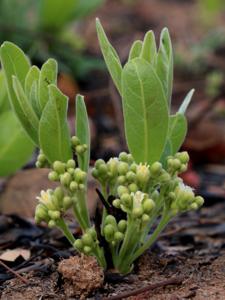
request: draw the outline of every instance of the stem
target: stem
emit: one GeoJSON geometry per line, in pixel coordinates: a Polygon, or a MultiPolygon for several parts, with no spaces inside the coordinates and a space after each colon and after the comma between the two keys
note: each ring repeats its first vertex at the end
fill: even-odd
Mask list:
{"type": "Polygon", "coordinates": [[[161,232],[166,226],[170,220],[171,218],[170,213],[169,215],[168,211],[165,211],[157,227],[153,233],[152,234],[148,241],[141,247],[136,251],[132,257],[132,261],[129,263],[131,263],[135,260],[145,251],[149,248],[150,248],[153,243],[155,242],[158,237],[158,236],[161,232]]]}
{"type": "Polygon", "coordinates": [[[74,245],[75,239],[73,235],[69,229],[68,225],[65,223],[64,219],[60,219],[57,221],[57,225],[61,230],[68,240],[72,246],[74,245]]]}
{"type": "Polygon", "coordinates": [[[88,228],[80,213],[79,209],[77,208],[77,204],[74,204],[73,206],[73,210],[75,217],[79,224],[82,230],[83,231],[84,231],[88,228]]]}
{"type": "Polygon", "coordinates": [[[85,230],[91,227],[90,222],[90,220],[87,205],[86,196],[86,192],[84,191],[78,191],[77,194],[78,201],[76,206],[80,214],[80,216],[84,223],[83,226],[83,230],[85,230]]]}

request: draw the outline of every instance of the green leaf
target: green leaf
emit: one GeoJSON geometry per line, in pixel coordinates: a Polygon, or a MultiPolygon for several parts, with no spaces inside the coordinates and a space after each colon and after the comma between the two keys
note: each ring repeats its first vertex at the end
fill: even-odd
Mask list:
{"type": "Polygon", "coordinates": [[[38,134],[39,120],[28,99],[24,91],[20,82],[17,77],[13,76],[13,87],[19,104],[22,109],[26,119],[29,121],[31,127],[29,129],[30,134],[32,134],[31,136],[33,141],[37,144],[38,144],[38,134]]]}
{"type": "Polygon", "coordinates": [[[67,119],[68,99],[55,85],[51,84],[49,87],[49,100],[46,105],[42,113],[39,127],[39,131],[40,147],[48,159],[52,163],[57,160],[66,162],[67,160],[72,158],[72,152],[70,138],[70,134],[67,119]]]}
{"type": "Polygon", "coordinates": [[[131,48],[129,53],[129,57],[128,60],[130,60],[140,56],[142,48],[142,41],[138,40],[134,42],[131,48]]]}
{"type": "Polygon", "coordinates": [[[1,129],[0,140],[0,176],[7,176],[13,173],[20,168],[28,161],[32,154],[34,147],[32,143],[25,133],[15,115],[12,111],[7,111],[0,115],[0,125],[1,129]]]}
{"type": "Polygon", "coordinates": [[[73,18],[73,14],[75,10],[77,4],[77,0],[63,0],[65,1],[59,0],[40,0],[39,9],[40,7],[39,14],[39,18],[40,26],[46,29],[51,30],[58,29],[58,30],[66,24],[73,18]]]}
{"type": "Polygon", "coordinates": [[[0,53],[2,65],[4,72],[6,80],[8,93],[11,105],[17,116],[20,122],[27,133],[34,143],[38,144],[37,136],[32,123],[30,123],[30,120],[25,113],[15,92],[13,86],[13,76],[17,76],[16,77],[22,88],[24,88],[26,76],[30,68],[30,64],[26,56],[22,50],[11,42],[4,42],[0,49],[0,53]]]}
{"type": "Polygon", "coordinates": [[[25,82],[25,92],[37,116],[39,117],[41,113],[39,105],[39,101],[37,91],[37,85],[39,81],[40,71],[38,67],[34,66],[32,66],[29,71],[26,77],[25,82]]]}
{"type": "Polygon", "coordinates": [[[182,114],[178,113],[175,115],[170,116],[169,123],[169,127],[168,140],[170,144],[171,148],[171,152],[170,155],[175,155],[182,145],[185,139],[187,132],[187,122],[186,117],[182,114]]]}
{"type": "Polygon", "coordinates": [[[81,156],[78,156],[78,159],[79,167],[86,172],[88,171],[90,158],[90,135],[89,122],[86,108],[84,100],[84,97],[80,95],[77,95],[76,100],[76,126],[75,124],[76,130],[76,135],[80,140],[82,144],[86,144],[88,148],[87,147],[87,151],[81,156]]]}
{"type": "Polygon", "coordinates": [[[51,84],[56,84],[57,79],[57,75],[58,69],[56,60],[50,58],[42,65],[41,72],[39,78],[38,94],[39,96],[39,105],[41,109],[42,111],[49,99],[49,93],[48,86],[51,84]]]}
{"type": "Polygon", "coordinates": [[[157,52],[156,45],[155,36],[153,32],[154,31],[148,31],[145,35],[143,43],[142,50],[140,56],[142,58],[149,62],[149,63],[154,64],[157,52]]]}
{"type": "Polygon", "coordinates": [[[146,162],[150,164],[160,159],[162,153],[165,145],[168,131],[168,108],[167,104],[160,80],[159,79],[151,65],[145,60],[140,58],[136,58],[127,63],[124,68],[122,74],[122,84],[123,108],[125,123],[125,130],[128,147],[136,162],[146,162]]]}
{"type": "Polygon", "coordinates": [[[29,100],[33,109],[40,120],[41,114],[38,98],[38,81],[34,81],[31,88],[29,98],[29,100]]]}
{"type": "Polygon", "coordinates": [[[4,74],[1,70],[0,73],[0,88],[1,86],[0,95],[0,113],[2,113],[6,111],[10,110],[10,105],[7,93],[6,83],[4,74]]]}
{"type": "Polygon", "coordinates": [[[106,64],[110,74],[117,88],[121,95],[121,82],[122,66],[119,58],[117,53],[108,40],[103,28],[99,20],[100,19],[96,19],[96,26],[98,38],[101,50],[106,64]]]}
{"type": "Polygon", "coordinates": [[[192,97],[194,93],[195,90],[193,89],[191,90],[190,90],[184,99],[183,102],[180,107],[178,111],[179,113],[184,114],[185,114],[186,111],[192,99],[192,97]]]}
{"type": "Polygon", "coordinates": [[[157,75],[158,75],[162,83],[164,90],[169,106],[170,106],[172,93],[173,77],[173,53],[172,46],[168,29],[164,28],[161,33],[160,38],[160,44],[158,53],[157,57],[156,68],[157,75]]]}

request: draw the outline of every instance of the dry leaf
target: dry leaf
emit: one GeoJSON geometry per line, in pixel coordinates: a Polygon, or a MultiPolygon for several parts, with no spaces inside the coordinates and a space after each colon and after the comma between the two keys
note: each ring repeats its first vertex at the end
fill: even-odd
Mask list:
{"type": "Polygon", "coordinates": [[[31,255],[30,250],[23,249],[19,248],[11,250],[7,250],[0,255],[0,259],[6,261],[14,262],[19,256],[21,256],[25,259],[23,260],[27,260],[29,259],[31,255]]]}

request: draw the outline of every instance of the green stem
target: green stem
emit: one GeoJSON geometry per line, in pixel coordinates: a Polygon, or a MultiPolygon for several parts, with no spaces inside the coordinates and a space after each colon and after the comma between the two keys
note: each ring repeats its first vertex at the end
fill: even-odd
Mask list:
{"type": "Polygon", "coordinates": [[[68,225],[65,223],[64,219],[60,219],[57,221],[57,225],[61,230],[73,247],[75,240],[75,239],[73,235],[69,229],[68,225]]]}
{"type": "Polygon", "coordinates": [[[83,228],[83,230],[85,230],[91,227],[89,215],[87,206],[86,195],[86,191],[78,191],[77,194],[78,201],[76,205],[77,209],[79,210],[80,216],[82,219],[84,223],[83,228]]]}
{"type": "Polygon", "coordinates": [[[171,218],[170,213],[169,215],[168,211],[165,211],[157,227],[153,233],[152,234],[148,241],[141,247],[136,251],[130,260],[130,264],[131,263],[135,260],[145,251],[149,248],[150,248],[153,243],[155,242],[158,237],[158,236],[163,230],[166,226],[170,220],[171,218]]]}
{"type": "Polygon", "coordinates": [[[75,217],[81,228],[83,232],[86,231],[86,230],[88,227],[86,223],[83,219],[81,214],[80,213],[79,209],[77,208],[77,204],[74,204],[73,206],[73,210],[75,217]]]}

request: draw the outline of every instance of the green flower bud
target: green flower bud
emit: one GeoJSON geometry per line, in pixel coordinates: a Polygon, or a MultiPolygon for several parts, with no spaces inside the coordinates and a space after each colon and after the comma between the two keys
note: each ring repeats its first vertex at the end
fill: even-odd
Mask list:
{"type": "Polygon", "coordinates": [[[150,167],[150,171],[153,176],[157,176],[161,174],[163,167],[162,169],[162,164],[160,162],[157,162],[153,163],[150,167]]]}
{"type": "Polygon", "coordinates": [[[137,169],[137,164],[136,163],[132,163],[130,166],[130,171],[134,172],[135,174],[137,169]]]}
{"type": "Polygon", "coordinates": [[[146,199],[143,204],[143,206],[142,204],[144,212],[148,214],[154,209],[155,205],[154,201],[151,199],[146,199]]]}
{"type": "Polygon", "coordinates": [[[194,204],[193,202],[190,206],[190,209],[195,210],[197,210],[199,208],[198,204],[194,202],[194,204]]]}
{"type": "Polygon", "coordinates": [[[101,163],[103,164],[99,165],[98,170],[99,175],[101,176],[102,175],[106,175],[108,171],[108,169],[105,163],[101,163]]]}
{"type": "Polygon", "coordinates": [[[142,222],[144,223],[148,223],[150,221],[150,217],[146,214],[143,214],[142,217],[142,222]]]}
{"type": "Polygon", "coordinates": [[[82,240],[83,244],[86,246],[90,246],[91,247],[92,246],[94,242],[92,238],[91,234],[85,233],[84,235],[83,233],[82,240]]]}
{"type": "Polygon", "coordinates": [[[57,198],[55,195],[52,195],[51,198],[51,200],[53,204],[56,208],[58,210],[60,210],[62,203],[62,199],[57,198]]]}
{"type": "Polygon", "coordinates": [[[120,185],[119,187],[118,185],[117,191],[119,196],[121,197],[121,195],[125,193],[129,193],[129,192],[128,188],[122,185],[120,185]]]}
{"type": "Polygon", "coordinates": [[[94,178],[98,178],[99,177],[99,173],[97,169],[95,168],[94,167],[92,171],[92,175],[94,178]]]}
{"type": "Polygon", "coordinates": [[[67,169],[72,168],[73,170],[76,166],[76,162],[72,159],[71,159],[67,161],[66,166],[67,169]]]}
{"type": "Polygon", "coordinates": [[[130,182],[134,182],[136,178],[136,174],[134,172],[130,171],[126,174],[126,179],[130,182]]]}
{"type": "Polygon", "coordinates": [[[51,228],[53,228],[57,226],[55,221],[54,220],[50,220],[48,223],[48,227],[51,228]]]}
{"type": "Polygon", "coordinates": [[[83,184],[79,184],[78,187],[79,190],[84,191],[85,189],[85,185],[83,184]]]}
{"type": "Polygon", "coordinates": [[[90,254],[92,250],[89,246],[84,246],[83,251],[86,255],[90,254]]]}
{"type": "Polygon", "coordinates": [[[91,235],[92,239],[95,240],[97,239],[97,235],[96,231],[93,227],[89,229],[88,229],[87,233],[91,235]]]}
{"type": "Polygon", "coordinates": [[[117,170],[118,168],[118,173],[121,175],[126,175],[126,173],[127,173],[129,169],[129,165],[125,162],[120,162],[119,161],[118,166],[117,170]]]}
{"type": "Polygon", "coordinates": [[[178,152],[175,156],[182,162],[180,163],[187,164],[189,160],[189,156],[188,152],[184,151],[179,153],[178,152]]]}
{"type": "Polygon", "coordinates": [[[72,192],[74,192],[78,190],[78,183],[74,181],[71,182],[69,187],[72,192]]]}
{"type": "Polygon", "coordinates": [[[73,176],[75,171],[76,170],[72,168],[68,168],[67,171],[69,174],[73,176]]]}
{"type": "Polygon", "coordinates": [[[67,172],[63,173],[65,174],[60,175],[60,180],[61,184],[65,186],[69,186],[70,183],[72,179],[71,175],[67,172]]]}
{"type": "Polygon", "coordinates": [[[84,246],[82,240],[81,239],[77,239],[74,243],[73,245],[75,249],[76,248],[78,251],[82,251],[84,246]]]}
{"type": "Polygon", "coordinates": [[[117,223],[115,217],[111,215],[107,215],[109,216],[106,216],[105,221],[105,225],[109,224],[113,226],[114,227],[118,226],[117,225],[117,223]]]}
{"type": "Polygon", "coordinates": [[[73,204],[73,198],[69,197],[70,196],[66,196],[64,197],[62,203],[63,201],[63,206],[64,210],[68,210],[73,204]]]}
{"type": "Polygon", "coordinates": [[[132,212],[132,216],[135,218],[139,218],[142,217],[143,213],[143,211],[142,207],[135,207],[132,212]]]}
{"type": "Polygon", "coordinates": [[[183,164],[182,164],[179,170],[180,172],[181,173],[186,172],[188,167],[187,165],[183,164]]]}
{"type": "Polygon", "coordinates": [[[58,211],[48,210],[48,214],[51,219],[54,220],[58,220],[60,217],[60,212],[58,211]]]}
{"type": "Polygon", "coordinates": [[[197,203],[198,207],[202,206],[204,203],[204,198],[200,196],[196,196],[195,199],[195,203],[197,203]]]}
{"type": "Polygon", "coordinates": [[[65,164],[59,161],[55,161],[53,164],[53,170],[59,174],[63,174],[65,171],[65,164]]]}
{"type": "Polygon", "coordinates": [[[87,176],[87,173],[78,168],[76,168],[74,173],[74,177],[77,182],[79,183],[83,183],[85,180],[87,176]]]}
{"type": "Polygon", "coordinates": [[[118,228],[120,232],[124,233],[126,231],[127,225],[127,221],[125,220],[120,220],[118,224],[118,228]]]}
{"type": "Polygon", "coordinates": [[[97,168],[98,169],[100,165],[105,164],[105,161],[103,159],[100,159],[96,160],[95,164],[95,168],[97,168]]]}
{"type": "Polygon", "coordinates": [[[128,153],[127,158],[129,164],[133,163],[134,159],[132,155],[130,153],[129,155],[128,153]]]}
{"type": "Polygon", "coordinates": [[[35,213],[35,218],[40,221],[38,223],[42,220],[47,220],[48,218],[48,212],[45,206],[41,204],[39,204],[36,206],[35,213]]]}
{"type": "Polygon", "coordinates": [[[140,163],[137,167],[136,171],[136,175],[137,179],[140,184],[146,184],[148,181],[150,177],[150,175],[149,166],[141,164],[140,163]]]}
{"type": "Polygon", "coordinates": [[[41,162],[37,161],[36,162],[35,164],[36,168],[42,168],[43,164],[41,162]]]}
{"type": "Polygon", "coordinates": [[[181,163],[179,159],[175,158],[174,160],[173,158],[173,165],[172,165],[175,170],[177,170],[181,167],[181,163]]]}
{"type": "Polygon", "coordinates": [[[168,182],[171,178],[169,174],[170,173],[164,172],[163,171],[162,175],[159,176],[158,180],[161,182],[168,182]]]}
{"type": "Polygon", "coordinates": [[[114,240],[117,242],[119,242],[123,240],[124,238],[124,234],[122,232],[116,231],[118,232],[115,232],[114,236],[114,240]]]}
{"type": "Polygon", "coordinates": [[[131,195],[127,193],[123,193],[125,194],[122,194],[121,199],[122,204],[126,206],[127,207],[131,207],[132,201],[131,195]]]}
{"type": "Polygon", "coordinates": [[[84,153],[86,150],[84,146],[83,145],[80,145],[76,146],[75,150],[77,154],[81,154],[80,155],[84,153]]]}
{"type": "Polygon", "coordinates": [[[115,201],[114,199],[112,203],[113,205],[113,206],[119,209],[120,207],[120,203],[121,203],[119,199],[115,199],[115,201]]]}
{"type": "Polygon", "coordinates": [[[59,176],[57,172],[53,171],[51,171],[48,175],[48,179],[51,181],[58,181],[59,180],[59,176]]]}
{"type": "Polygon", "coordinates": [[[62,199],[64,195],[64,192],[62,188],[61,187],[57,187],[54,191],[54,196],[58,198],[58,199],[62,199]]]}
{"type": "Polygon", "coordinates": [[[117,160],[117,158],[111,158],[107,163],[108,171],[111,173],[111,177],[113,177],[117,175],[118,158],[117,160]]]}
{"type": "Polygon", "coordinates": [[[105,237],[108,242],[113,240],[115,231],[113,226],[110,224],[109,224],[105,226],[103,230],[104,232],[105,237]]]}
{"type": "Polygon", "coordinates": [[[125,152],[121,152],[119,155],[119,160],[125,162],[129,161],[128,160],[128,154],[125,152]]]}
{"type": "Polygon", "coordinates": [[[120,175],[117,179],[117,183],[120,184],[120,185],[125,183],[126,181],[126,177],[124,175],[120,175]]]}
{"type": "Polygon", "coordinates": [[[80,141],[78,137],[77,136],[73,136],[71,139],[71,142],[74,147],[76,147],[76,146],[80,145],[80,141]]]}
{"type": "Polygon", "coordinates": [[[168,197],[171,201],[174,201],[176,197],[175,193],[173,192],[169,192],[168,197]]]}
{"type": "Polygon", "coordinates": [[[46,161],[47,160],[45,155],[43,154],[39,154],[37,158],[37,159],[40,163],[44,164],[46,161]]]}
{"type": "Polygon", "coordinates": [[[135,183],[131,183],[128,187],[130,192],[133,192],[134,193],[138,191],[138,187],[135,183]]]}

